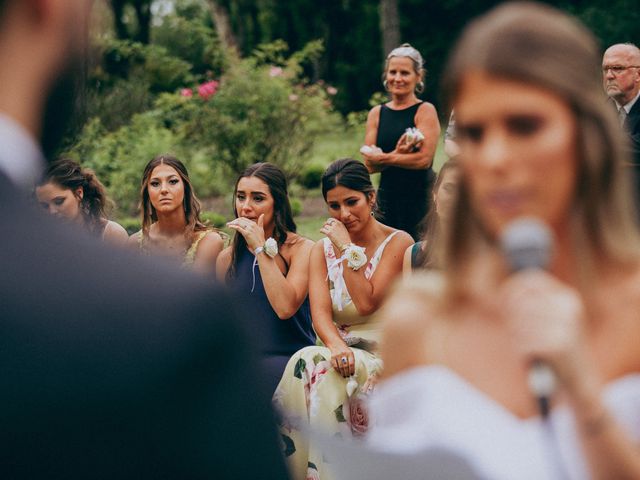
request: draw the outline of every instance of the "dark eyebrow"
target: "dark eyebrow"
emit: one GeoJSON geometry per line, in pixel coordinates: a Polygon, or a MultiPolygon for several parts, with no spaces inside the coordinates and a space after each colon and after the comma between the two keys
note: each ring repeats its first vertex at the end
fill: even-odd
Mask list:
{"type": "Polygon", "coordinates": [[[162,177],[155,176],[150,179],[150,181],[155,180],[160,180],[163,178],[171,179],[174,178],[180,178],[179,175],[175,174],[169,174],[168,176],[162,177]]]}

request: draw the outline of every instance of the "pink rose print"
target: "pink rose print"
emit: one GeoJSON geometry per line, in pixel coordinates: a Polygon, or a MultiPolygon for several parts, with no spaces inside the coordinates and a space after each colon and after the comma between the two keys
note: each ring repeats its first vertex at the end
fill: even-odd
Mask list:
{"type": "Polygon", "coordinates": [[[365,435],[368,429],[369,421],[368,409],[365,396],[359,395],[355,395],[349,399],[349,416],[351,431],[354,437],[360,437],[365,435]]]}

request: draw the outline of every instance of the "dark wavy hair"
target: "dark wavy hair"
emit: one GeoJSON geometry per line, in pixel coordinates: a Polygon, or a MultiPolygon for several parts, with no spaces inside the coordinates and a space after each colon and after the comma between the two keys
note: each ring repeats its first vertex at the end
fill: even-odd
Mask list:
{"type": "Polygon", "coordinates": [[[446,243],[446,236],[447,232],[443,231],[442,225],[436,210],[435,198],[447,172],[457,170],[461,167],[459,163],[456,159],[450,159],[442,165],[438,174],[432,190],[432,198],[429,211],[422,221],[421,229],[425,232],[422,236],[423,248],[419,249],[416,261],[421,268],[439,268],[442,262],[443,248],[446,243]]]}
{"type": "Polygon", "coordinates": [[[151,224],[157,220],[157,212],[149,200],[148,186],[152,172],[157,166],[164,165],[172,167],[178,174],[182,180],[184,187],[184,193],[183,206],[186,222],[185,235],[188,241],[192,243],[194,233],[208,229],[207,225],[200,219],[201,204],[194,191],[185,165],[178,159],[169,155],[164,154],[156,157],[147,163],[143,172],[141,184],[141,192],[142,232],[143,237],[148,237],[151,224]]]}
{"type": "MultiPolygon", "coordinates": [[[[371,198],[375,192],[375,188],[371,181],[370,175],[364,164],[360,161],[349,158],[344,158],[335,161],[326,169],[322,177],[321,182],[322,194],[326,202],[328,191],[338,186],[342,186],[346,188],[364,193],[366,197],[371,198]]],[[[376,205],[374,207],[374,214],[377,210],[376,205]]]]}
{"type": "MultiPolygon", "coordinates": [[[[287,180],[283,171],[276,165],[266,162],[260,162],[247,167],[239,176],[235,182],[233,198],[233,211],[236,219],[238,215],[235,201],[239,182],[242,178],[251,177],[255,177],[261,180],[267,185],[274,200],[274,231],[273,236],[279,246],[283,245],[286,240],[288,232],[296,232],[297,228],[293,216],[289,198],[287,180]]],[[[246,248],[246,242],[244,238],[241,234],[236,233],[232,241],[231,263],[226,277],[233,277],[235,273],[236,263],[242,250],[246,248]]]]}
{"type": "Polygon", "coordinates": [[[113,208],[113,203],[108,197],[105,187],[98,179],[92,169],[82,167],[75,161],[68,158],[60,158],[50,163],[37,186],[41,186],[51,182],[65,189],[71,190],[74,194],[78,188],[82,188],[84,194],[80,200],[80,211],[86,227],[90,232],[98,235],[101,234],[107,222],[107,212],[113,208]]]}

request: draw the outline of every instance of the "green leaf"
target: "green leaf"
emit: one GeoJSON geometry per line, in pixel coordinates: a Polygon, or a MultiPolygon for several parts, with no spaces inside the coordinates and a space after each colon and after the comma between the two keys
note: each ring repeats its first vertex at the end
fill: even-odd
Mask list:
{"type": "Polygon", "coordinates": [[[303,358],[299,359],[295,366],[294,371],[294,377],[299,378],[297,379],[302,379],[302,373],[305,369],[306,367],[306,362],[303,358]]]}
{"type": "Polygon", "coordinates": [[[321,362],[322,361],[326,361],[326,359],[323,355],[319,354],[316,354],[313,358],[314,365],[315,364],[317,364],[321,362]]]}
{"type": "Polygon", "coordinates": [[[282,434],[281,433],[282,440],[284,444],[284,449],[283,454],[284,452],[285,457],[288,457],[297,451],[296,450],[295,445],[293,441],[289,436],[282,434]]]}
{"type": "Polygon", "coordinates": [[[346,420],[343,413],[343,407],[344,406],[340,405],[334,411],[336,418],[337,421],[341,423],[347,422],[346,421],[346,420]]]}

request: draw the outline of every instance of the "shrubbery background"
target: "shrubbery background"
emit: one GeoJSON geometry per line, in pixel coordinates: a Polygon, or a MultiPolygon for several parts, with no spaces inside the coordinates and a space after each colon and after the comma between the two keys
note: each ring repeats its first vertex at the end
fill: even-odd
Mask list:
{"type": "MultiPolygon", "coordinates": [[[[85,125],[63,153],[94,169],[107,188],[117,207],[115,216],[131,230],[135,229],[141,176],[144,166],[149,160],[162,153],[173,154],[186,164],[196,191],[200,197],[229,196],[236,176],[247,166],[258,161],[269,161],[282,167],[293,182],[300,180],[306,188],[317,188],[322,170],[332,158],[319,158],[313,148],[316,140],[354,130],[333,107],[332,100],[337,90],[321,80],[313,82],[305,77],[305,65],[317,61],[324,51],[321,41],[310,42],[299,51],[291,52],[283,41],[261,45],[244,59],[223,49],[205,13],[192,2],[184,12],[179,9],[153,28],[150,44],[117,39],[107,31],[94,38],[95,58],[99,59],[89,73],[85,125]]],[[[226,212],[209,212],[205,216],[218,226],[224,223],[226,212]]],[[[297,199],[294,203],[297,213],[303,208],[297,199]]]]}

